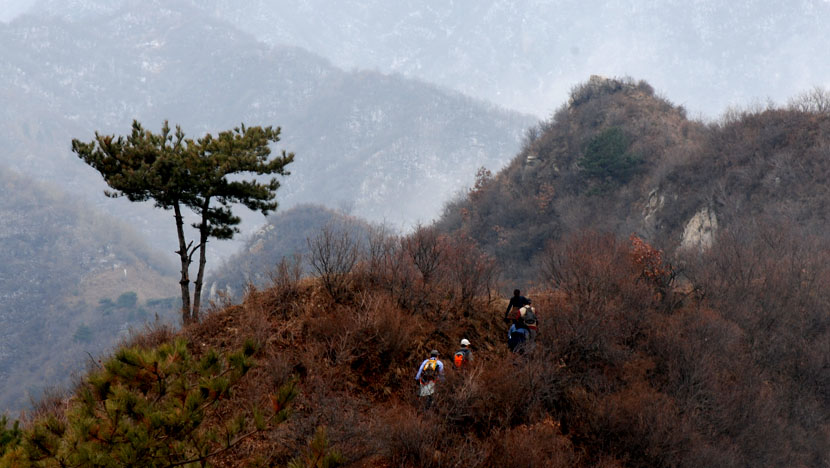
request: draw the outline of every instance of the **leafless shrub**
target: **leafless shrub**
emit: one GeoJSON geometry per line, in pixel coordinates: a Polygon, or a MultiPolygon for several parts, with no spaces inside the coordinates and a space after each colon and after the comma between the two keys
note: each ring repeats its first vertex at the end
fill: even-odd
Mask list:
{"type": "Polygon", "coordinates": [[[296,297],[298,290],[299,283],[303,275],[302,254],[296,253],[291,257],[283,257],[277,265],[274,271],[269,274],[272,288],[279,292],[279,294],[285,298],[296,297]]]}
{"type": "Polygon", "coordinates": [[[282,352],[270,347],[264,359],[263,367],[272,388],[279,388],[290,380],[295,373],[295,363],[288,352],[282,352]]]}
{"type": "Polygon", "coordinates": [[[400,240],[397,236],[390,232],[390,229],[384,225],[370,227],[368,234],[365,265],[366,269],[366,274],[370,279],[373,284],[388,288],[390,285],[390,279],[392,263],[392,259],[397,255],[400,240]]]}
{"type": "Polygon", "coordinates": [[[466,317],[473,308],[473,299],[487,294],[489,302],[491,289],[495,286],[498,271],[495,259],[480,251],[475,245],[473,240],[465,236],[460,236],[449,241],[445,249],[445,266],[450,284],[454,290],[455,302],[459,303],[466,317]]]}
{"type": "Polygon", "coordinates": [[[239,335],[254,339],[255,342],[262,345],[268,342],[274,335],[274,331],[270,319],[271,311],[267,304],[265,295],[260,294],[255,296],[251,297],[242,304],[239,316],[240,325],[239,330],[239,335]]]}
{"type": "Polygon", "coordinates": [[[338,228],[327,224],[316,237],[307,239],[309,251],[309,261],[313,269],[320,277],[325,288],[335,301],[340,301],[346,298],[349,291],[350,281],[350,276],[359,259],[360,251],[359,242],[355,235],[348,227],[338,228]]]}
{"type": "Polygon", "coordinates": [[[176,331],[172,325],[158,320],[145,323],[140,330],[130,329],[128,337],[118,346],[125,347],[138,347],[148,349],[156,347],[163,343],[171,341],[176,331]]]}
{"type": "Polygon", "coordinates": [[[830,90],[820,86],[816,86],[811,89],[791,99],[787,106],[792,110],[808,113],[826,114],[830,114],[830,90]]]}
{"type": "Polygon", "coordinates": [[[401,247],[390,259],[389,269],[390,291],[400,307],[409,310],[418,310],[424,301],[425,286],[419,277],[419,273],[410,256],[401,247]]]}
{"type": "Polygon", "coordinates": [[[574,359],[581,363],[593,359],[598,361],[615,360],[620,351],[618,345],[636,336],[645,321],[644,310],[652,300],[653,292],[649,286],[639,280],[640,273],[632,266],[627,248],[612,236],[593,233],[584,233],[555,244],[551,244],[545,253],[542,267],[546,279],[560,294],[556,312],[547,323],[546,329],[557,338],[559,350],[566,352],[565,360],[574,359]]]}
{"type": "Polygon", "coordinates": [[[419,414],[409,407],[398,407],[388,413],[381,427],[376,427],[375,439],[378,444],[377,450],[385,455],[394,467],[407,468],[429,468],[442,466],[442,454],[449,440],[443,430],[443,425],[435,417],[428,414],[419,414]]]}
{"type": "Polygon", "coordinates": [[[67,389],[59,387],[50,386],[45,388],[37,399],[30,399],[31,410],[25,413],[22,419],[24,424],[52,417],[56,418],[60,421],[66,422],[66,410],[68,409],[71,392],[67,389]]]}
{"type": "Polygon", "coordinates": [[[525,367],[526,362],[518,357],[512,355],[503,360],[474,366],[463,374],[450,374],[436,392],[434,407],[436,413],[456,430],[461,430],[484,437],[489,435],[493,427],[509,427],[529,423],[532,415],[539,407],[534,395],[535,387],[529,368],[525,367]]]}
{"type": "Polygon", "coordinates": [[[503,467],[508,468],[517,467],[563,468],[576,466],[579,459],[570,440],[562,435],[557,422],[551,419],[546,419],[536,424],[504,430],[502,434],[495,435],[493,442],[490,446],[489,455],[482,466],[503,467]]]}
{"type": "MultiPolygon", "coordinates": [[[[392,363],[401,361],[410,352],[411,338],[415,328],[415,319],[401,310],[388,297],[366,294],[361,294],[356,299],[356,304],[352,307],[339,306],[316,317],[308,324],[310,335],[315,337],[323,343],[326,357],[335,365],[348,365],[354,374],[368,377],[383,375],[392,363]]],[[[395,386],[399,386],[400,382],[392,382],[395,386]]]]}
{"type": "Polygon", "coordinates": [[[408,245],[414,248],[413,242],[390,233],[387,228],[381,226],[374,229],[370,232],[365,265],[370,283],[380,287],[388,292],[399,306],[408,310],[418,310],[425,302],[425,295],[429,290],[423,282],[423,276],[413,261],[413,257],[407,249],[408,245]]]}
{"type": "Polygon", "coordinates": [[[438,270],[444,255],[444,249],[439,234],[435,228],[417,225],[413,233],[403,239],[403,248],[419,271],[424,284],[430,284],[438,270]]]}

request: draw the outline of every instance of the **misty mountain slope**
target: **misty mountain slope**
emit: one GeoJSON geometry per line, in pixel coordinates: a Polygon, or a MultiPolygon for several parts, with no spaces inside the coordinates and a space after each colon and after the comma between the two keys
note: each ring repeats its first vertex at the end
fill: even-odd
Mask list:
{"type": "MultiPolygon", "coordinates": [[[[97,353],[111,346],[128,325],[136,326],[153,317],[145,312],[143,316],[105,312],[98,307],[101,299],[113,300],[130,291],[141,301],[174,296],[176,292],[175,271],[169,259],[151,248],[130,228],[82,207],[77,200],[53,188],[3,168],[0,176],[0,268],[0,410],[21,408],[27,403],[26,395],[36,396],[42,388],[58,385],[67,381],[69,369],[78,369],[88,352],[97,353]],[[76,331],[89,330],[82,336],[76,336],[76,331]]],[[[166,318],[172,310],[163,308],[156,311],[166,318]]]]}
{"type": "Polygon", "coordinates": [[[204,6],[269,43],[297,45],[321,55],[342,67],[372,68],[427,80],[522,111],[548,116],[574,83],[591,74],[641,77],[695,109],[714,116],[731,104],[766,98],[785,99],[798,91],[826,82],[828,64],[814,60],[830,38],[824,25],[830,18],[830,4],[821,0],[800,0],[780,9],[780,4],[769,0],[746,2],[686,1],[581,1],[493,0],[474,2],[418,1],[399,2],[307,0],[299,3],[280,0],[257,0],[242,8],[230,0],[213,0],[204,6]]]}
{"type": "Polygon", "coordinates": [[[396,224],[411,224],[419,220],[427,221],[435,216],[434,207],[439,207],[456,192],[471,184],[473,175],[478,167],[501,167],[503,158],[519,138],[518,128],[528,122],[519,116],[493,119],[500,111],[484,103],[457,95],[448,95],[443,91],[395,76],[385,76],[369,72],[347,75],[313,99],[299,116],[300,124],[296,127],[285,125],[286,141],[300,155],[286,184],[289,201],[298,200],[330,205],[332,199],[343,203],[357,214],[376,221],[386,221],[396,224]]]}
{"type": "MultiPolygon", "coordinates": [[[[6,46],[0,51],[1,81],[9,91],[5,112],[12,118],[0,122],[0,133],[13,150],[3,155],[3,162],[20,171],[66,187],[170,245],[175,245],[167,214],[99,196],[104,187],[98,175],[68,152],[70,138],[91,139],[94,132],[124,134],[135,117],[154,130],[167,118],[193,137],[245,123],[282,126],[284,139],[278,147],[294,151],[298,156],[277,197],[286,206],[309,201],[352,207],[356,214],[400,224],[436,217],[442,203],[462,185],[470,184],[478,166],[500,167],[517,148],[523,129],[532,124],[534,119],[419,82],[373,72],[343,72],[319,57],[294,47],[270,47],[184,1],[147,4],[143,2],[117,2],[98,9],[92,3],[77,17],[36,16],[37,10],[0,28],[6,46]],[[407,192],[424,196],[420,203],[409,203],[407,192]]],[[[247,223],[242,228],[249,233],[263,218],[242,212],[247,223]]],[[[227,253],[233,243],[215,243],[210,247],[227,253]]]]}

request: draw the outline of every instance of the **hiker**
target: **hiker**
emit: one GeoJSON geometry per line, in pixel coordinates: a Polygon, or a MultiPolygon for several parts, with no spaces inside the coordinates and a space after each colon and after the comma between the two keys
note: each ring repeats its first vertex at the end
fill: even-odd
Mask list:
{"type": "Polygon", "coordinates": [[[514,319],[508,331],[508,347],[512,353],[524,353],[524,345],[528,339],[529,331],[525,324],[518,319],[514,319]]]}
{"type": "Polygon", "coordinates": [[[461,347],[454,355],[453,360],[454,368],[459,369],[465,367],[468,363],[472,361],[472,354],[470,348],[469,349],[470,343],[466,338],[462,339],[460,343],[461,347]]]}
{"type": "Polygon", "coordinates": [[[504,318],[505,323],[509,323],[513,320],[519,317],[519,312],[521,308],[532,303],[529,299],[521,295],[520,289],[515,289],[513,295],[513,296],[510,300],[505,313],[504,318]]]}
{"type": "Polygon", "coordinates": [[[426,402],[426,408],[429,408],[431,405],[436,383],[439,378],[443,378],[444,370],[444,365],[438,358],[440,353],[436,350],[432,350],[429,358],[422,362],[415,377],[419,384],[419,397],[427,397],[426,402]]]}
{"type": "Polygon", "coordinates": [[[534,341],[536,337],[538,330],[538,317],[535,308],[529,303],[521,308],[519,311],[519,317],[520,321],[524,323],[529,331],[529,335],[528,337],[530,341],[534,341]]]}

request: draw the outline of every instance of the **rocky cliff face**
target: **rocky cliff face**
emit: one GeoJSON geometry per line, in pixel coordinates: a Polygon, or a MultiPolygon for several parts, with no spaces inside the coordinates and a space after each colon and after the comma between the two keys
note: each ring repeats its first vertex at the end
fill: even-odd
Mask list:
{"type": "Polygon", "coordinates": [[[718,229],[718,221],[716,213],[708,208],[703,208],[692,217],[685,225],[680,243],[680,249],[688,249],[700,251],[704,251],[712,246],[718,229]]]}

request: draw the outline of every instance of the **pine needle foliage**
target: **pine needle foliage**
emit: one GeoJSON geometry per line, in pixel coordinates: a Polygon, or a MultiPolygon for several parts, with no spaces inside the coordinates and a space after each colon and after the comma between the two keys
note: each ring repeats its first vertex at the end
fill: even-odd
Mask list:
{"type": "Polygon", "coordinates": [[[346,459],[335,449],[331,449],[329,445],[329,441],[324,427],[321,426],[317,428],[315,435],[309,442],[308,447],[303,454],[295,458],[288,464],[288,468],[335,468],[346,464],[346,459]]]}
{"type": "Polygon", "coordinates": [[[98,370],[90,374],[70,404],[64,421],[52,416],[38,421],[24,433],[19,449],[0,460],[0,467],[144,467],[209,466],[209,461],[255,433],[287,419],[290,401],[298,394],[292,381],[271,397],[274,408],[267,418],[260,408],[229,415],[221,403],[230,399],[233,388],[254,364],[252,356],[258,351],[258,346],[249,341],[237,352],[224,356],[214,350],[209,350],[198,360],[191,355],[184,340],[178,340],[152,349],[122,348],[98,370]]]}
{"type": "Polygon", "coordinates": [[[628,151],[631,143],[629,138],[620,127],[610,127],[589,140],[585,147],[584,154],[578,162],[581,173],[595,184],[590,194],[602,193],[617,186],[625,184],[640,170],[642,162],[641,157],[628,151]]]}
{"type": "Polygon", "coordinates": [[[87,143],[73,138],[72,149],[81,159],[100,173],[112,191],[104,192],[109,197],[125,197],[134,202],[153,200],[158,208],[174,210],[178,238],[181,267],[182,319],[185,324],[199,321],[200,300],[206,261],[206,245],[209,238],[230,239],[238,230],[241,219],[232,212],[232,205],[238,203],[265,215],[276,209],[275,193],[281,184],[274,176],[265,183],[253,175],[290,175],[285,167],[293,161],[294,155],[283,151],[279,157],[271,158],[270,144],[279,142],[281,129],[277,127],[237,127],[214,136],[209,133],[196,140],[187,138],[179,126],[173,132],[168,123],[164,123],[160,133],[153,133],[134,120],[130,136],[120,136],[95,134],[95,139],[87,143]],[[199,231],[197,246],[185,238],[183,208],[190,208],[200,219],[192,226],[199,231]],[[200,258],[191,308],[189,267],[197,250],[200,258]]]}
{"type": "Polygon", "coordinates": [[[0,457],[2,457],[6,452],[11,450],[18,446],[20,443],[22,432],[19,426],[19,421],[15,421],[9,428],[9,421],[5,415],[0,415],[0,457]]]}

